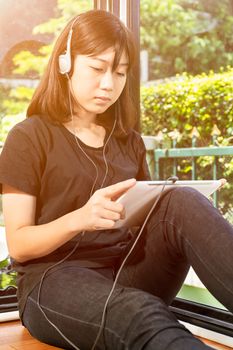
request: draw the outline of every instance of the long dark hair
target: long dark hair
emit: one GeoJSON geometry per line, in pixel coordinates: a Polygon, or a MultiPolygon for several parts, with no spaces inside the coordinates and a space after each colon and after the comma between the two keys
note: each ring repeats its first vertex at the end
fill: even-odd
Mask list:
{"type": "Polygon", "coordinates": [[[71,47],[71,59],[72,63],[69,75],[72,76],[74,59],[77,54],[92,55],[97,55],[111,47],[115,47],[115,56],[113,70],[118,66],[123,51],[125,51],[128,57],[129,65],[126,83],[122,93],[119,98],[108,110],[98,117],[98,122],[108,128],[113,121],[113,115],[117,116],[117,125],[115,131],[116,135],[125,135],[129,129],[134,127],[137,122],[137,118],[131,94],[133,81],[132,70],[135,54],[135,47],[132,34],[120,20],[119,18],[109,12],[101,10],[92,10],[81,14],[71,20],[64,29],[58,38],[56,42],[46,70],[33,96],[27,111],[27,117],[38,115],[45,117],[56,123],[62,123],[70,121],[70,108],[68,94],[68,82],[67,77],[59,72],[58,57],[66,51],[67,39],[70,29],[73,23],[73,28],[71,47]]]}

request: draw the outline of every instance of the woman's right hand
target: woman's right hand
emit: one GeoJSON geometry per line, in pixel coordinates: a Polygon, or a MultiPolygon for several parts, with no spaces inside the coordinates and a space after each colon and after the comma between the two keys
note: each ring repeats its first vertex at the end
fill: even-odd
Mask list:
{"type": "Polygon", "coordinates": [[[8,249],[11,257],[21,263],[48,255],[74,237],[79,233],[86,231],[91,231],[99,229],[111,229],[124,212],[123,205],[114,201],[136,184],[136,179],[130,179],[96,191],[93,195],[83,207],[74,211],[68,213],[50,222],[38,225],[35,224],[36,202],[36,197],[32,195],[28,194],[8,185],[3,184],[3,203],[4,219],[6,228],[8,249]]]}
{"type": "Polygon", "coordinates": [[[112,229],[114,226],[116,221],[124,217],[124,206],[120,203],[116,202],[117,197],[118,198],[136,184],[136,179],[129,179],[101,189],[97,190],[88,201],[80,210],[81,212],[82,224],[84,231],[91,231],[103,229],[112,229]]]}

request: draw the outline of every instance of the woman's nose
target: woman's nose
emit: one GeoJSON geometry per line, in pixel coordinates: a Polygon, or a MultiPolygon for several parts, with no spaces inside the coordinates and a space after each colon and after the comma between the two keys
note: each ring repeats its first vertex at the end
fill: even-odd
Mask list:
{"type": "Polygon", "coordinates": [[[110,91],[113,90],[113,75],[111,71],[106,71],[102,77],[101,79],[100,86],[101,89],[110,91]]]}

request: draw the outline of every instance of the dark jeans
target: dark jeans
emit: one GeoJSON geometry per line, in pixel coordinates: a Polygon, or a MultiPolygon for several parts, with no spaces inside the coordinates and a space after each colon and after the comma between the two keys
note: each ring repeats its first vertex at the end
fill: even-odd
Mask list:
{"type": "MultiPolygon", "coordinates": [[[[208,200],[196,191],[188,188],[174,190],[164,196],[157,208],[153,213],[133,254],[132,258],[136,258],[145,243],[145,257],[135,264],[128,264],[121,273],[118,284],[108,306],[105,327],[96,349],[118,350],[122,349],[137,350],[174,350],[207,349],[209,348],[194,337],[184,326],[179,323],[167,307],[180,289],[180,288],[191,264],[199,277],[214,296],[233,313],[233,228],[212,205],[208,200]]],[[[49,319],[78,347],[82,350],[90,350],[93,344],[98,331],[104,305],[113,282],[111,269],[93,270],[73,266],[68,268],[64,263],[54,272],[46,276],[43,285],[41,295],[41,304],[49,319]]],[[[38,308],[35,301],[37,297],[38,287],[36,287],[28,298],[23,318],[25,325],[34,336],[42,341],[66,349],[73,349],[46,320],[38,308]]]]}

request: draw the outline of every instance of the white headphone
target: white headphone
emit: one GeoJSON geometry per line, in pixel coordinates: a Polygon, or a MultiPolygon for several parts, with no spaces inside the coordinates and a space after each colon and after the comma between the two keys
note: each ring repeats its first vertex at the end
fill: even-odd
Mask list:
{"type": "Polygon", "coordinates": [[[71,25],[70,32],[69,30],[67,41],[66,50],[64,54],[59,55],[58,60],[60,74],[67,74],[70,72],[71,68],[71,44],[73,29],[73,27],[75,23],[78,19],[78,18],[79,17],[75,18],[71,25]]]}

